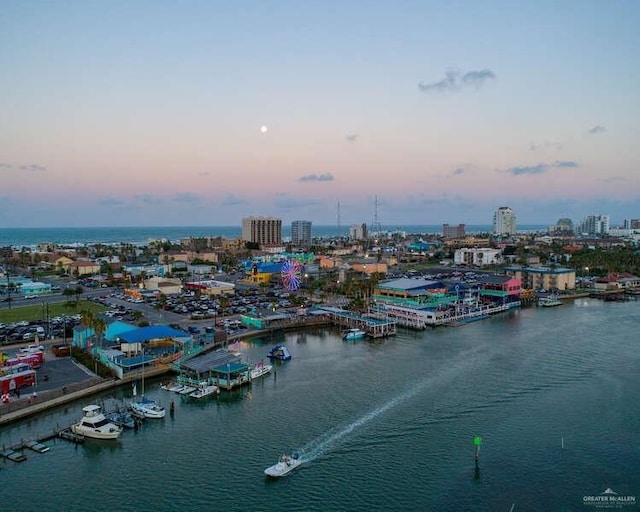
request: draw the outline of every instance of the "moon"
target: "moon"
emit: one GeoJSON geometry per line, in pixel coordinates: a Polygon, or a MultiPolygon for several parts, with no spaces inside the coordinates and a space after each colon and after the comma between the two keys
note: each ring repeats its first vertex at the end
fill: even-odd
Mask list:
{"type": "Polygon", "coordinates": [[[262,127],[261,125],[260,132],[263,134],[267,132],[268,130],[267,126],[263,125],[262,127]]]}

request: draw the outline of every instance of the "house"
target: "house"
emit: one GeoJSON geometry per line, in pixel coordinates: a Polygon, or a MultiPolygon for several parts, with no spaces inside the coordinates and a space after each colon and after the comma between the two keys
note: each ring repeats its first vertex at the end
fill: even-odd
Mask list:
{"type": "Polygon", "coordinates": [[[100,272],[100,264],[89,260],[78,260],[68,265],[67,269],[69,273],[73,275],[82,276],[95,274],[100,272]]]}
{"type": "Polygon", "coordinates": [[[54,265],[56,269],[62,270],[66,272],[69,272],[69,266],[74,263],[74,260],[68,257],[69,256],[64,256],[60,256],[54,260],[54,265]]]}

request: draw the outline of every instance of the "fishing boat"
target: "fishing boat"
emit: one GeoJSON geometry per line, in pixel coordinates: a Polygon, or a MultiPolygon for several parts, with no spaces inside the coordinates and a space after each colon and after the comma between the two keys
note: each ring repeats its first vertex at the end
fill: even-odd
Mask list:
{"type": "Polygon", "coordinates": [[[83,407],[83,416],[80,422],[72,425],[71,429],[74,434],[96,439],[116,439],[122,434],[122,428],[118,426],[105,417],[100,406],[93,404],[83,407]]]}
{"type": "Polygon", "coordinates": [[[559,306],[563,304],[556,294],[550,294],[550,295],[539,297],[537,302],[538,306],[543,307],[552,307],[559,306]]]}
{"type": "Polygon", "coordinates": [[[296,452],[295,454],[291,455],[283,454],[275,465],[269,467],[264,470],[264,472],[267,476],[276,478],[284,476],[302,464],[302,460],[296,452]]]}
{"type": "Polygon", "coordinates": [[[352,340],[361,339],[365,337],[367,333],[363,330],[358,328],[351,328],[344,332],[342,336],[344,340],[352,340]]]}
{"type": "Polygon", "coordinates": [[[204,385],[199,387],[188,395],[189,397],[199,399],[215,394],[219,394],[220,390],[216,385],[204,385]]]}
{"type": "Polygon", "coordinates": [[[276,345],[269,351],[268,356],[269,358],[283,361],[290,360],[292,357],[290,353],[287,348],[283,345],[276,345]]]}
{"type": "Polygon", "coordinates": [[[251,372],[251,380],[259,378],[270,373],[273,367],[272,365],[266,364],[266,365],[261,362],[255,364],[251,372]]]}

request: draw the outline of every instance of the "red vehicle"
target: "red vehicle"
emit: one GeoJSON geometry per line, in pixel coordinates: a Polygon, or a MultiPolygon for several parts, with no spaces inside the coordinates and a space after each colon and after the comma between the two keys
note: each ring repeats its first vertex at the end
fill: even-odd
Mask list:
{"type": "MultiPolygon", "coordinates": [[[[29,369],[28,369],[14,373],[11,373],[0,376],[0,392],[3,394],[7,394],[15,390],[25,387],[34,385],[36,382],[36,374],[35,370],[29,369]]],[[[25,368],[17,365],[11,368],[25,368]]]]}
{"type": "Polygon", "coordinates": [[[20,361],[29,365],[32,369],[36,369],[40,368],[44,359],[44,352],[33,352],[28,354],[18,354],[17,357],[20,361]]]}

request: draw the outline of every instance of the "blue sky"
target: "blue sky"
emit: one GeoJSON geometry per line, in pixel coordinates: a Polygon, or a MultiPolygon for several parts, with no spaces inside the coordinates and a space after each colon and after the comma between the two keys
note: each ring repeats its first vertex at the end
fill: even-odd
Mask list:
{"type": "Polygon", "coordinates": [[[640,2],[555,1],[517,2],[322,2],[4,1],[0,21],[0,113],[0,226],[237,225],[246,215],[275,215],[287,222],[302,218],[318,224],[336,224],[339,201],[341,224],[374,222],[376,196],[381,224],[490,223],[496,207],[511,206],[522,224],[550,224],[565,216],[577,221],[589,214],[609,214],[614,224],[640,216],[639,186],[640,2]]]}

